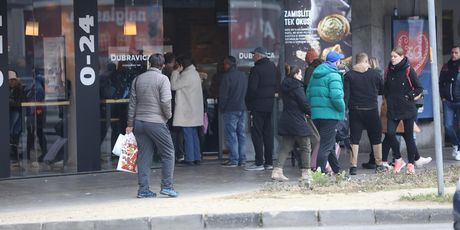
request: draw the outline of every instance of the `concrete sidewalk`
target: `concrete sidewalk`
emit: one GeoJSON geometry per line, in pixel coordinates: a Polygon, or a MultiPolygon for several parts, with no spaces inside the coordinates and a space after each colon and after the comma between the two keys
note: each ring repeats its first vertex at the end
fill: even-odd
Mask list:
{"type": "MultiPolygon", "coordinates": [[[[175,188],[181,193],[179,198],[160,197],[152,199],[136,199],[137,183],[137,175],[118,172],[56,177],[10,180],[0,181],[0,229],[184,229],[265,227],[341,225],[379,224],[392,223],[425,223],[448,222],[452,220],[452,204],[415,203],[399,201],[401,195],[409,192],[413,194],[435,192],[437,188],[358,193],[354,194],[287,194],[270,198],[248,197],[247,193],[255,192],[266,183],[270,183],[271,171],[249,172],[240,168],[223,168],[216,162],[208,162],[199,166],[177,166],[175,174],[175,188]]],[[[158,192],[160,182],[159,178],[160,170],[154,170],[152,174],[151,189],[158,192]]],[[[285,166],[286,174],[293,182],[300,176],[297,168],[285,166]]],[[[454,161],[446,154],[445,165],[460,164],[454,161]]],[[[348,156],[344,154],[340,161],[346,170],[348,156]]],[[[422,156],[433,155],[434,150],[421,150],[422,156]]],[[[372,174],[372,170],[359,169],[359,173],[372,174]]],[[[361,154],[360,162],[364,162],[367,154],[361,154]]],[[[454,187],[446,189],[446,193],[453,192],[454,187]]],[[[432,162],[428,167],[434,167],[436,163],[432,162]]]]}

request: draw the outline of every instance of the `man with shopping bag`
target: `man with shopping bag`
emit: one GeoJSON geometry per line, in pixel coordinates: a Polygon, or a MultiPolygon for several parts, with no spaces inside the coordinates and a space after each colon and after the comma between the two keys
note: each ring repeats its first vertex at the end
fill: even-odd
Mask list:
{"type": "Polygon", "coordinates": [[[173,185],[174,159],[174,148],[170,133],[166,123],[172,116],[171,105],[171,90],[169,81],[167,77],[160,72],[164,64],[164,57],[160,54],[154,54],[149,58],[150,68],[144,73],[135,78],[132,83],[129,104],[128,118],[126,132],[128,134],[133,132],[136,138],[139,149],[137,160],[139,188],[137,198],[145,198],[156,197],[156,193],[152,192],[149,188],[149,183],[154,146],[161,155],[162,163],[162,177],[160,194],[172,197],[177,197],[178,193],[174,190],[173,185]]]}

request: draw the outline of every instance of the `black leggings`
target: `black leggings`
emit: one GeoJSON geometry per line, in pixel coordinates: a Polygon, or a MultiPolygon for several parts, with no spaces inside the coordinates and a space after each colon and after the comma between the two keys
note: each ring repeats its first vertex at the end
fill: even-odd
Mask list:
{"type": "MultiPolygon", "coordinates": [[[[418,154],[418,152],[413,135],[414,122],[415,118],[403,119],[404,128],[404,132],[403,136],[406,143],[408,158],[409,163],[414,163],[416,159],[415,159],[418,154]]],[[[392,150],[399,149],[399,144],[396,138],[396,129],[400,121],[388,118],[387,128],[388,130],[386,136],[388,137],[392,150]]],[[[399,151],[394,151],[395,160],[401,158],[401,155],[399,151]]]]}

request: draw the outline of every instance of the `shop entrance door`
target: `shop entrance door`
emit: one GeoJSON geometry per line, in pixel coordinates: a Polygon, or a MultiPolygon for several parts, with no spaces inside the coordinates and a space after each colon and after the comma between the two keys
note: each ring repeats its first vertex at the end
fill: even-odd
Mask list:
{"type": "Polygon", "coordinates": [[[205,112],[207,113],[208,125],[206,129],[200,129],[201,150],[204,160],[221,158],[222,154],[220,150],[219,146],[223,146],[223,136],[222,129],[219,125],[218,100],[219,80],[222,70],[222,62],[225,57],[229,55],[228,10],[228,1],[163,1],[164,39],[164,50],[172,52],[177,56],[183,55],[187,55],[191,56],[202,80],[203,95],[205,102],[205,112]]]}

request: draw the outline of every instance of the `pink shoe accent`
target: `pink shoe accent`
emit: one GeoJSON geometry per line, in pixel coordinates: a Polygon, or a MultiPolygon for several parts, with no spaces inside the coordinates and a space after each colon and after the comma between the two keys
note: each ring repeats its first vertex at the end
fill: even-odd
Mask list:
{"type": "Polygon", "coordinates": [[[399,173],[404,166],[406,166],[406,162],[401,158],[396,160],[395,159],[394,168],[394,173],[399,173]]]}

